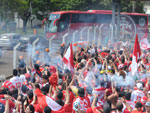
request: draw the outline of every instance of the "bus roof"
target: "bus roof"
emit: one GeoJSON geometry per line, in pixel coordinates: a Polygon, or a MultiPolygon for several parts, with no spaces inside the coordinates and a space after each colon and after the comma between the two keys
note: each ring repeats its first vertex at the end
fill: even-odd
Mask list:
{"type": "MultiPolygon", "coordinates": [[[[60,11],[52,12],[52,14],[60,14],[73,13],[79,13],[84,14],[82,13],[89,14],[94,14],[92,13],[97,14],[112,14],[112,11],[110,10],[91,10],[85,11],[73,10],[75,11],[71,10],[73,11],[60,11]]],[[[141,16],[147,16],[147,14],[139,13],[133,13],[121,12],[121,14],[128,15],[141,15],[139,16],[143,15],[141,16]]]]}

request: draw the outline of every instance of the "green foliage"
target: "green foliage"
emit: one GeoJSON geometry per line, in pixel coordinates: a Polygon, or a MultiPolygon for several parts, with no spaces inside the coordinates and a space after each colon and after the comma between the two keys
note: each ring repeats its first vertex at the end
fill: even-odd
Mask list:
{"type": "Polygon", "coordinates": [[[144,2],[142,2],[139,0],[136,1],[136,2],[129,0],[125,0],[127,1],[122,0],[121,2],[121,6],[122,12],[133,12],[133,10],[138,13],[144,13],[143,10],[143,6],[144,2]],[[135,8],[134,10],[133,8],[133,4],[135,8]]]}
{"type": "MultiPolygon", "coordinates": [[[[14,13],[17,12],[20,18],[21,18],[24,20],[28,20],[28,17],[29,19],[31,13],[37,16],[37,18],[41,20],[47,15],[51,12],[55,11],[66,10],[80,10],[84,11],[93,9],[94,10],[111,10],[112,8],[111,4],[112,0],[0,0],[0,6],[1,4],[0,11],[0,16],[2,20],[10,20],[14,18],[14,13]],[[31,8],[30,6],[31,4],[31,8]]],[[[133,10],[133,1],[129,0],[121,0],[121,11],[124,12],[132,12],[133,10]]],[[[142,2],[139,0],[137,0],[135,3],[135,11],[141,13],[143,13],[143,2],[142,2]]]]}

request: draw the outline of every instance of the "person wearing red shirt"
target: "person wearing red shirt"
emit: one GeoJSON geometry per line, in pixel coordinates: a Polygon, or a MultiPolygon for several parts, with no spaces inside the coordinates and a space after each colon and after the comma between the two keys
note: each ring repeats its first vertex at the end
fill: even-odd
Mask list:
{"type": "Polygon", "coordinates": [[[7,80],[8,81],[5,81],[2,85],[2,87],[7,88],[12,91],[14,89],[12,88],[16,88],[15,87],[11,82],[7,80]]]}
{"type": "Polygon", "coordinates": [[[130,113],[143,113],[142,110],[142,104],[139,102],[138,101],[135,105],[135,109],[130,113]]]}
{"type": "MultiPolygon", "coordinates": [[[[74,95],[70,89],[69,92],[70,98],[68,108],[67,110],[66,108],[66,112],[70,112],[71,113],[72,111],[72,106],[74,98],[74,95]]],[[[65,98],[66,92],[67,91],[63,91],[63,98],[65,98]]]]}
{"type": "Polygon", "coordinates": [[[11,100],[10,99],[6,99],[7,96],[8,98],[8,95],[0,95],[0,103],[4,105],[6,105],[6,101],[8,101],[9,107],[9,113],[12,113],[15,107],[15,103],[11,100]]]}
{"type": "Polygon", "coordinates": [[[85,93],[84,88],[79,88],[78,90],[78,94],[79,96],[74,100],[73,105],[73,112],[75,113],[75,109],[76,111],[78,109],[76,105],[75,104],[76,102],[80,102],[77,104],[80,106],[80,110],[83,111],[85,111],[86,113],[86,111],[90,106],[90,101],[88,97],[84,95],[86,94],[85,93]]]}

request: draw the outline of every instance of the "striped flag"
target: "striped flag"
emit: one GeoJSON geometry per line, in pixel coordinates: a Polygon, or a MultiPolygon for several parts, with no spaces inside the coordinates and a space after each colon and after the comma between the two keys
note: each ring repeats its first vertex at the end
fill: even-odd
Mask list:
{"type": "Polygon", "coordinates": [[[136,37],[134,47],[132,59],[131,70],[132,75],[136,75],[134,74],[136,73],[138,68],[137,61],[140,57],[141,56],[141,52],[140,47],[138,40],[138,35],[136,35],[136,37]]]}
{"type": "Polygon", "coordinates": [[[73,56],[73,50],[72,45],[71,43],[67,50],[63,58],[63,61],[67,66],[70,71],[73,72],[74,67],[73,56]]]}
{"type": "Polygon", "coordinates": [[[43,109],[48,106],[49,107],[52,109],[50,110],[57,111],[59,110],[63,107],[61,106],[49,97],[43,94],[42,93],[40,89],[36,89],[34,93],[37,95],[38,103],[39,104],[41,105],[42,109],[43,109]]]}

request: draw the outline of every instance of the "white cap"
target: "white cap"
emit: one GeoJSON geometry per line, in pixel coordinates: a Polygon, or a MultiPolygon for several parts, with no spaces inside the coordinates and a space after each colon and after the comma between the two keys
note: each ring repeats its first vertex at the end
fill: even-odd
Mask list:
{"type": "Polygon", "coordinates": [[[138,89],[143,89],[143,87],[142,83],[137,83],[136,85],[138,89]]]}

